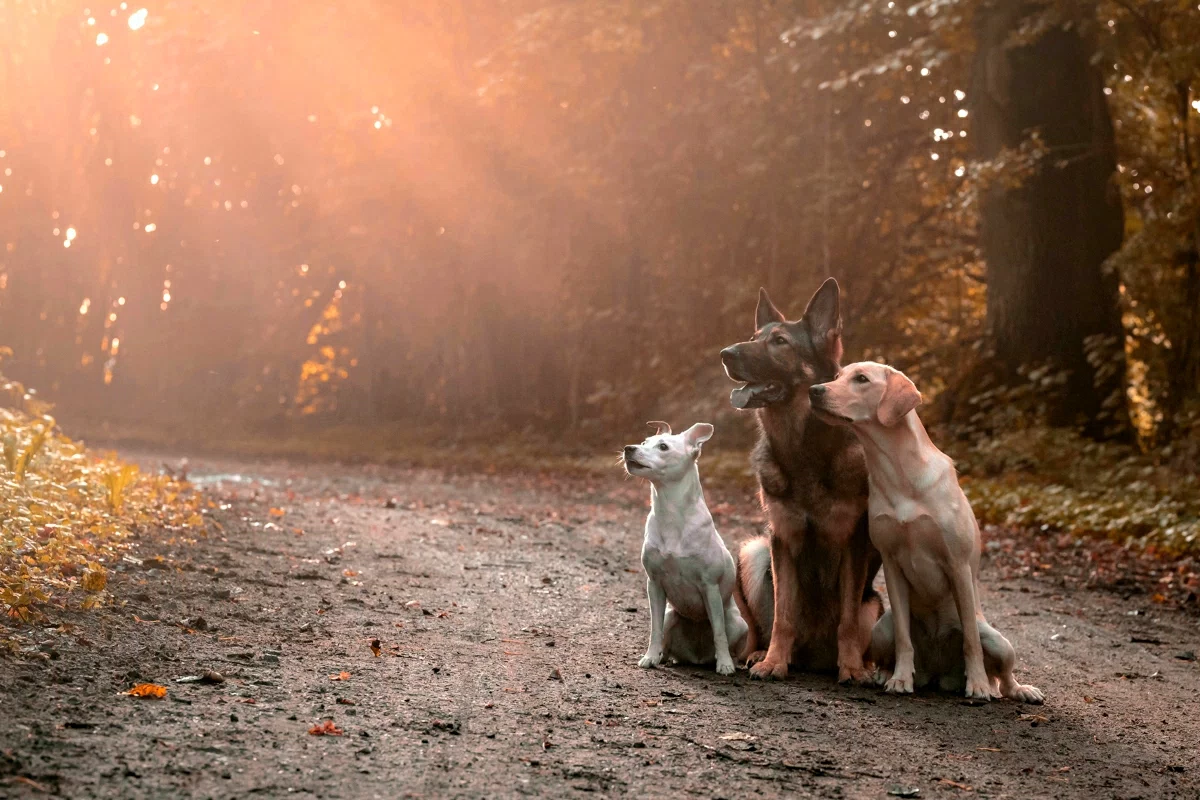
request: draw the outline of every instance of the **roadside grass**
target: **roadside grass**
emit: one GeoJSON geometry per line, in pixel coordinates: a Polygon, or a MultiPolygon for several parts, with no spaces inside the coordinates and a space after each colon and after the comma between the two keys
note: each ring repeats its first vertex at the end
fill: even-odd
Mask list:
{"type": "Polygon", "coordinates": [[[107,589],[109,567],[128,555],[132,537],[153,527],[169,537],[193,538],[206,530],[201,496],[185,484],[164,476],[147,475],[111,456],[98,455],[62,434],[42,403],[23,386],[0,377],[0,436],[4,457],[0,465],[0,651],[16,646],[15,631],[21,626],[44,621],[48,611],[89,610],[113,601],[107,589]]]}

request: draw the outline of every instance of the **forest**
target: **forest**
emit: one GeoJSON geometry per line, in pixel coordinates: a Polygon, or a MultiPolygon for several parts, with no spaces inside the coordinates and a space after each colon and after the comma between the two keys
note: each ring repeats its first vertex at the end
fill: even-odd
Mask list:
{"type": "Polygon", "coordinates": [[[1150,469],[1137,532],[1182,525],[1194,536],[1195,514],[1162,494],[1200,464],[1200,177],[1200,13],[1184,0],[827,2],[443,0],[396,5],[359,0],[280,14],[276,1],[100,8],[74,2],[6,0],[0,7],[0,343],[11,349],[3,373],[48,400],[81,431],[203,441],[312,436],[333,430],[389,431],[390,438],[566,437],[581,448],[609,445],[615,433],[673,413],[712,417],[732,444],[749,442],[751,422],[732,413],[716,351],[747,336],[759,285],[793,316],[825,276],[840,280],[849,358],[882,359],[912,374],[926,398],[924,418],[949,430],[967,471],[1000,472],[1031,462],[1077,472],[1076,451],[1092,454],[1081,474],[1050,483],[1112,482],[1120,492],[1150,469]]]}

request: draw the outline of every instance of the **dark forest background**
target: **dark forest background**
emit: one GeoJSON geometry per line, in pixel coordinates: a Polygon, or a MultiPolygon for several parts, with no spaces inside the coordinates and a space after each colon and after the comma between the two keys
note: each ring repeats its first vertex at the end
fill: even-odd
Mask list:
{"type": "Polygon", "coordinates": [[[1200,12],[1192,0],[1037,2],[838,0],[431,0],[403,3],[166,2],[153,6],[2,0],[0,13],[0,343],[12,348],[3,370],[55,402],[62,417],[202,435],[207,431],[282,432],[349,424],[563,434],[594,439],[666,414],[730,415],[717,350],[748,335],[759,285],[794,316],[826,275],[841,281],[850,357],[882,358],[911,373],[928,398],[927,417],[976,438],[1041,427],[1124,444],[1159,463],[1195,465],[1200,374],[1200,177],[1200,12]]]}

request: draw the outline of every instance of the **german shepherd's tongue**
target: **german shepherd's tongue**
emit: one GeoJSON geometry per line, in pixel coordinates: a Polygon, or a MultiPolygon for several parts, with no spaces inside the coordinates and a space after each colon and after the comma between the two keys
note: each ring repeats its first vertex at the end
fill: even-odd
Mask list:
{"type": "Polygon", "coordinates": [[[731,404],[734,408],[744,410],[744,409],[759,408],[782,399],[784,393],[781,385],[777,383],[747,383],[732,390],[730,397],[731,404]]]}

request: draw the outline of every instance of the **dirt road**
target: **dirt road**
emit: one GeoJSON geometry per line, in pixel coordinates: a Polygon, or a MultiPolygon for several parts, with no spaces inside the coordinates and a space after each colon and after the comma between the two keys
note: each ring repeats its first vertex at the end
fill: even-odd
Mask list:
{"type": "MultiPolygon", "coordinates": [[[[1024,577],[1031,559],[1020,539],[994,538],[984,565],[984,604],[990,619],[1018,648],[1021,678],[1046,690],[1045,707],[1023,707],[1006,700],[976,707],[949,695],[892,698],[873,690],[840,688],[825,676],[795,676],[780,684],[751,683],[743,670],[730,680],[692,668],[637,669],[649,625],[638,553],[647,498],[645,487],[616,474],[592,480],[210,461],[192,463],[192,477],[213,496],[224,531],[192,546],[147,537],[110,583],[123,606],[28,633],[33,651],[0,663],[0,798],[488,797],[547,796],[847,797],[1194,798],[1200,796],[1200,632],[1198,617],[1159,609],[1144,596],[1080,590],[1065,579],[1066,555],[1024,577]],[[143,680],[170,687],[166,700],[137,699],[118,694],[143,680]],[[208,670],[223,674],[220,684],[177,681],[208,670]],[[310,735],[327,721],[343,735],[310,735]]],[[[710,494],[718,527],[731,544],[753,533],[759,518],[749,497],[710,494]]]]}

